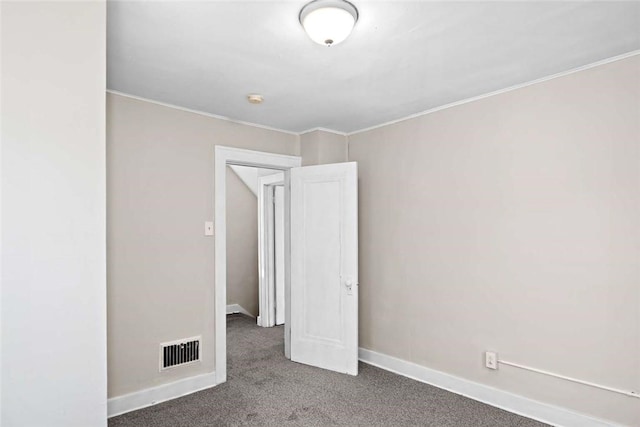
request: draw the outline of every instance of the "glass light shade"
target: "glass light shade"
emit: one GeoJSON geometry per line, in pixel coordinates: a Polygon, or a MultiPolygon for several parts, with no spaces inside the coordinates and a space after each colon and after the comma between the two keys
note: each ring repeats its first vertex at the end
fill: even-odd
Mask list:
{"type": "Polygon", "coordinates": [[[330,46],[335,45],[345,40],[351,32],[357,20],[357,11],[354,6],[347,2],[329,1],[323,2],[319,0],[318,1],[310,3],[302,9],[300,17],[301,23],[309,37],[315,42],[322,45],[330,46]]]}

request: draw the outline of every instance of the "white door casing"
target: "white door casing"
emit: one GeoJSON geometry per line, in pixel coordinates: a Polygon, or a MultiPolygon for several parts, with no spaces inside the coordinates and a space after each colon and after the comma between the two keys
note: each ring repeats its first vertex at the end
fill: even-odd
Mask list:
{"type": "MultiPolygon", "coordinates": [[[[215,278],[213,301],[214,305],[214,356],[216,384],[220,384],[226,381],[227,377],[226,330],[226,184],[226,165],[237,165],[280,170],[284,172],[285,194],[285,255],[290,253],[289,221],[290,199],[288,192],[290,176],[289,169],[300,166],[302,159],[298,156],[292,156],[241,149],[221,146],[215,146],[215,153],[214,210],[215,278]]],[[[284,329],[285,339],[285,357],[290,358],[290,338],[289,326],[290,315],[287,303],[286,310],[286,320],[284,329]]],[[[285,256],[285,296],[287,298],[290,285],[290,276],[289,256],[285,256]]]]}
{"type": "Polygon", "coordinates": [[[358,368],[358,264],[357,195],[357,163],[345,163],[311,166],[291,169],[291,271],[290,294],[291,326],[291,360],[356,376],[358,368]]]}

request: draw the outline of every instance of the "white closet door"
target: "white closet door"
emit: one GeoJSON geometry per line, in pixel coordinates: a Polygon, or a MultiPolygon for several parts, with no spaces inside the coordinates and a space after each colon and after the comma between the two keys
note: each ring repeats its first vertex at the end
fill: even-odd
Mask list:
{"type": "Polygon", "coordinates": [[[275,256],[275,325],[281,325],[285,323],[285,253],[284,195],[284,187],[280,185],[274,187],[274,212],[275,256]]]}
{"type": "Polygon", "coordinates": [[[358,245],[357,222],[357,163],[344,163],[293,168],[291,174],[291,360],[339,372],[357,375],[358,369],[358,245]]]}

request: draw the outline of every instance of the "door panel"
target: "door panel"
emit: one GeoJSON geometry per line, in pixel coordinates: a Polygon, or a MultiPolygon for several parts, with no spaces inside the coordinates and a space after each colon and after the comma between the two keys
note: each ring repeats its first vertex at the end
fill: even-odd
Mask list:
{"type": "Polygon", "coordinates": [[[284,197],[284,188],[281,184],[274,187],[274,194],[275,200],[274,207],[275,217],[274,221],[275,241],[275,295],[276,293],[275,310],[275,325],[281,325],[285,323],[285,252],[284,197]]]}
{"type": "Polygon", "coordinates": [[[358,305],[357,238],[357,164],[353,162],[291,169],[291,360],[335,371],[357,375],[358,344],[357,327],[358,305]]]}

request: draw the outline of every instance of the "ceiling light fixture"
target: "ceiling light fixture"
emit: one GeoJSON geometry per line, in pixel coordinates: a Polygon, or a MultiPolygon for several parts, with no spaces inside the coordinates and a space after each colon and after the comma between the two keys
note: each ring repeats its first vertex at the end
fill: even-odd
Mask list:
{"type": "Polygon", "coordinates": [[[355,6],[346,0],[314,0],[303,7],[300,12],[299,17],[300,22],[308,35],[315,42],[329,47],[344,41],[349,35],[358,19],[358,12],[355,6]]]}

